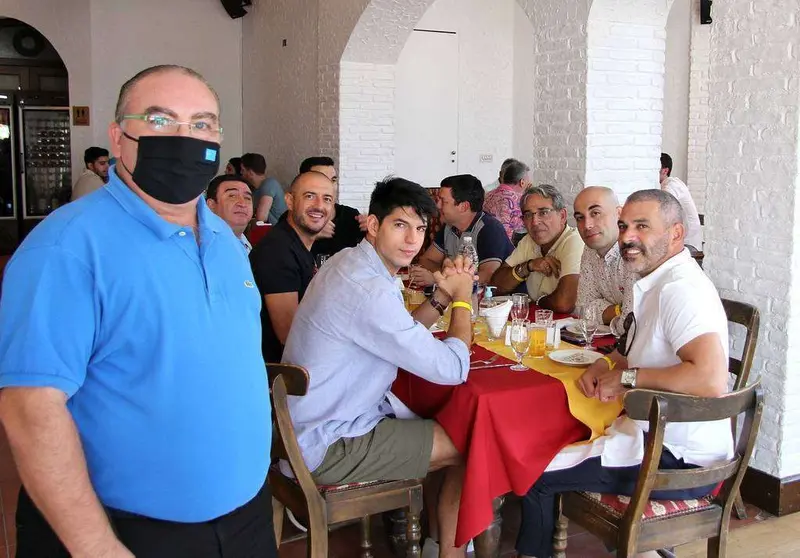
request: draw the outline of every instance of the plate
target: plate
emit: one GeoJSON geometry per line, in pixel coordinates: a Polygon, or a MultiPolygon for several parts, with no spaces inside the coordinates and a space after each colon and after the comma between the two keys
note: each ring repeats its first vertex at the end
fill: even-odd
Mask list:
{"type": "Polygon", "coordinates": [[[572,349],[571,349],[553,351],[548,355],[550,359],[561,364],[572,366],[587,366],[604,356],[602,354],[594,351],[579,350],[572,349]]]}
{"type": "Polygon", "coordinates": [[[491,300],[495,301],[498,305],[505,302],[511,300],[511,296],[493,296],[491,300]]]}
{"type": "MultiPolygon", "coordinates": [[[[595,333],[594,337],[602,337],[609,336],[613,335],[611,330],[609,326],[605,325],[600,325],[595,333]]],[[[579,337],[582,338],[582,335],[578,325],[577,324],[573,324],[566,327],[566,330],[570,333],[579,337]]]]}

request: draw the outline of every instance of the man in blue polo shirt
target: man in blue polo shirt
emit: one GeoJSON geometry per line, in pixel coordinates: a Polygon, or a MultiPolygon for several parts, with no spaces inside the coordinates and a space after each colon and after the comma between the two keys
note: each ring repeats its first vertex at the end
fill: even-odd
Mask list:
{"type": "Polygon", "coordinates": [[[27,237],[7,266],[0,304],[0,412],[24,486],[18,504],[18,557],[244,557],[276,556],[269,492],[265,484],[271,439],[269,395],[261,353],[260,300],[246,256],[230,227],[197,200],[218,169],[220,130],[218,97],[198,73],[175,65],[145,69],[123,85],[109,134],[116,163],[106,187],[54,212],[27,237]]]}

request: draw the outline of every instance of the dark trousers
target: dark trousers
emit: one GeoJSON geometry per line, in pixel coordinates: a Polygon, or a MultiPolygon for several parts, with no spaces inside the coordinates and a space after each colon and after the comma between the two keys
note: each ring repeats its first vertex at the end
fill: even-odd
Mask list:
{"type": "MultiPolygon", "coordinates": [[[[272,520],[272,505],[270,492],[267,483],[250,502],[223,516],[203,523],[178,523],[153,519],[113,509],[105,509],[120,541],[138,558],[277,558],[277,551],[272,520]]],[[[17,531],[17,558],[68,558],[70,555],[23,488],[20,492],[16,517],[17,531]]]]}
{"type": "MultiPolygon", "coordinates": [[[[524,497],[522,501],[522,522],[516,545],[517,552],[522,555],[540,558],[548,558],[552,556],[556,514],[556,495],[563,492],[583,491],[630,496],[634,493],[639,472],[640,466],[614,468],[601,466],[601,457],[586,460],[573,468],[544,473],[524,497]]],[[[711,493],[716,486],[715,485],[692,489],[667,491],[653,491],[650,499],[661,499],[676,500],[701,498],[711,493]]],[[[687,469],[696,467],[678,459],[664,447],[660,463],[660,469],[687,469]]]]}

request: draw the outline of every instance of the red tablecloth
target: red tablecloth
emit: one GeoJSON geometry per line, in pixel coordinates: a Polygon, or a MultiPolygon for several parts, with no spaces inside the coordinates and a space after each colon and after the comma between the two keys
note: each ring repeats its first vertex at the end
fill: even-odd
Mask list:
{"type": "MultiPolygon", "coordinates": [[[[521,496],[532,486],[558,451],[567,445],[589,437],[589,430],[570,414],[565,389],[560,381],[534,371],[514,372],[505,367],[471,371],[467,383],[456,387],[434,385],[414,375],[401,371],[393,388],[394,393],[417,414],[426,418],[435,418],[442,426],[466,460],[466,469],[455,544],[463,544],[486,529],[493,517],[492,504],[494,498],[512,491],[521,496]]],[[[494,353],[475,345],[472,360],[486,359],[494,353]]]]}

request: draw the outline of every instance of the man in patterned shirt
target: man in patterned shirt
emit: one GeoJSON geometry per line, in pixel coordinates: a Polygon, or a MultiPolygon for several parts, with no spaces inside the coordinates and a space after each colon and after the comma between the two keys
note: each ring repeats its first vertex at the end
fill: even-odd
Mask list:
{"type": "Polygon", "coordinates": [[[613,333],[618,336],[622,334],[624,319],[631,310],[632,298],[632,287],[637,277],[624,267],[618,244],[619,229],[618,222],[621,209],[616,195],[610,188],[595,186],[585,188],[576,198],[574,204],[574,215],[578,231],[586,246],[582,255],[576,308],[582,316],[599,324],[610,325],[613,333]]]}
{"type": "Polygon", "coordinates": [[[495,189],[486,195],[483,207],[484,211],[494,216],[501,222],[508,237],[513,243],[515,234],[518,234],[517,240],[524,236],[526,232],[522,217],[522,213],[519,202],[522,194],[531,183],[529,176],[530,168],[526,164],[516,160],[513,160],[502,169],[501,184],[495,189]]]}

